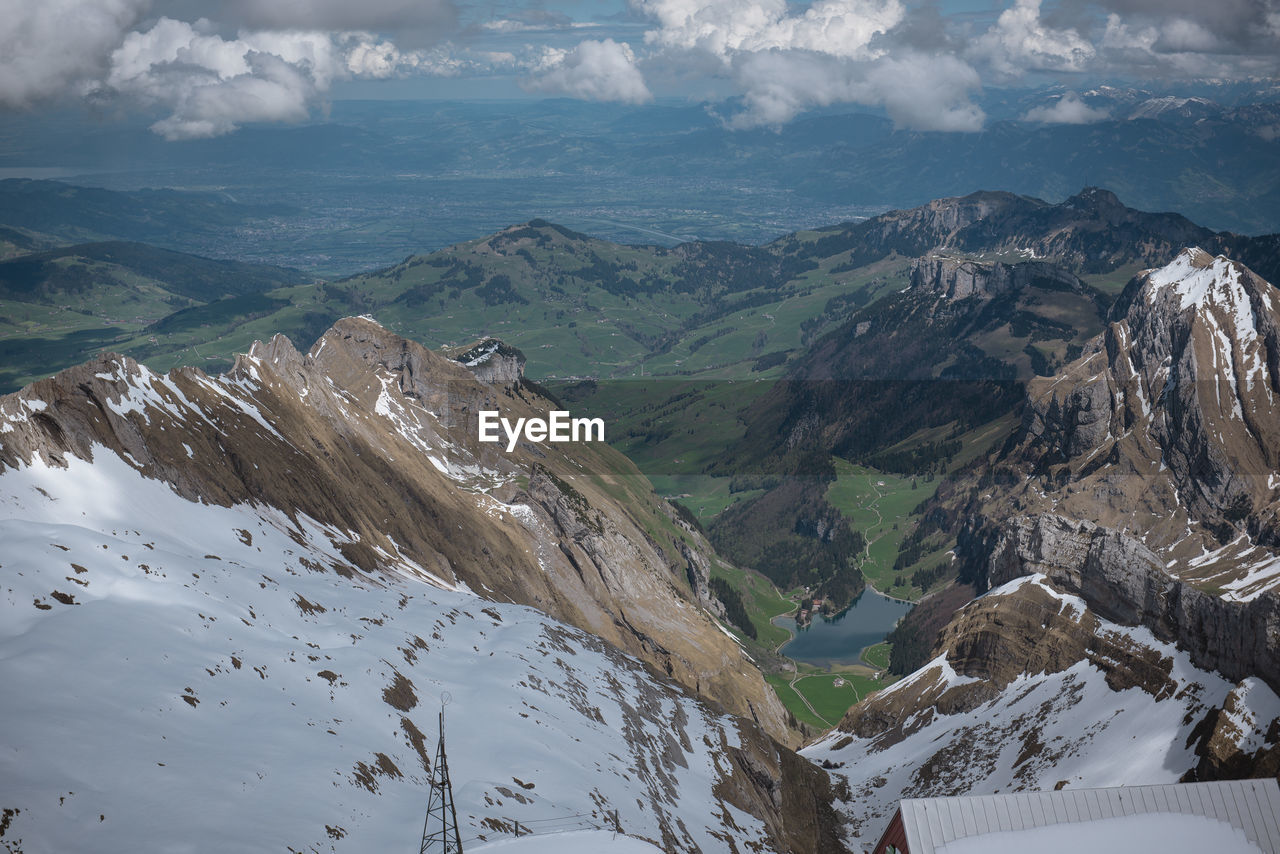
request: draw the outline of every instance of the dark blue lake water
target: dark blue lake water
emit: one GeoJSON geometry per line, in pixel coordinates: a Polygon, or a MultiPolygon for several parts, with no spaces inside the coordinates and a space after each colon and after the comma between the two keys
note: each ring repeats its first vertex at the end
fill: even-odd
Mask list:
{"type": "Polygon", "coordinates": [[[834,664],[858,664],[861,650],[883,640],[885,636],[911,608],[911,604],[894,600],[867,589],[847,610],[832,620],[815,619],[808,628],[797,630],[793,616],[787,615],[774,618],[773,623],[795,633],[795,637],[781,647],[781,653],[793,659],[827,668],[834,664]]]}

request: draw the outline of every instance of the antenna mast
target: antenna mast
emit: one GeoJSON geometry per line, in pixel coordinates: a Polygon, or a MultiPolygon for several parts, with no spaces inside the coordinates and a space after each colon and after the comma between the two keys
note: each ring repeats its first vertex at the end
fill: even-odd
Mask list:
{"type": "Polygon", "coordinates": [[[450,701],[450,695],[446,692],[442,697],[442,703],[439,715],[439,736],[436,755],[431,772],[429,800],[420,849],[420,854],[463,854],[445,749],[444,708],[450,701]]]}

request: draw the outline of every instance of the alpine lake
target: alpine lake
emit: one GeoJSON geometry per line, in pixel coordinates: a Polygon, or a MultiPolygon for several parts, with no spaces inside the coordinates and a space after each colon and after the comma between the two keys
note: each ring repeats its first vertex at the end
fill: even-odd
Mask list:
{"type": "Polygon", "coordinates": [[[861,652],[867,647],[881,642],[911,608],[912,603],[891,598],[867,588],[848,608],[831,618],[815,617],[807,627],[798,627],[792,614],[775,617],[772,624],[793,632],[793,637],[779,649],[780,653],[794,660],[824,668],[843,665],[868,664],[861,659],[861,652]]]}

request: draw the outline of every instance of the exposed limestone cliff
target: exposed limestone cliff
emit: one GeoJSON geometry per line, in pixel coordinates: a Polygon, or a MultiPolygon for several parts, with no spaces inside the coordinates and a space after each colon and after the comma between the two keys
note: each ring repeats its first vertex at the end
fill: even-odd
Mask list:
{"type": "MultiPolygon", "coordinates": [[[[1275,774],[1280,755],[1280,550],[1275,547],[1280,502],[1280,292],[1236,262],[1190,248],[1169,265],[1135,278],[1112,309],[1106,329],[1056,375],[1030,381],[1022,426],[1003,446],[939,489],[931,514],[956,522],[963,579],[985,594],[958,611],[939,635],[930,662],[902,682],[853,707],[834,734],[806,752],[849,775],[855,833],[893,796],[1275,774]]],[[[917,266],[917,279],[940,295],[989,294],[1005,285],[990,269],[932,258],[917,266]]]]}
{"type": "Polygon", "coordinates": [[[1014,518],[1001,528],[988,560],[986,576],[992,587],[1028,574],[1042,573],[1063,590],[1081,596],[1095,613],[1120,624],[1145,626],[1160,640],[1174,643],[1188,652],[1196,666],[1216,671],[1235,681],[1255,675],[1280,692],[1280,598],[1267,592],[1246,602],[1227,601],[1168,576],[1159,557],[1140,542],[1113,530],[1052,515],[1014,518]]]}
{"type": "Polygon", "coordinates": [[[1062,268],[1046,262],[1027,261],[1014,264],[982,262],[967,258],[935,253],[918,259],[911,265],[911,288],[921,288],[952,301],[976,296],[988,298],[1012,293],[1036,283],[1040,288],[1084,292],[1089,291],[1080,279],[1062,268]]]}
{"type": "Polygon", "coordinates": [[[446,350],[445,354],[469,369],[482,382],[490,385],[509,386],[518,385],[524,374],[526,358],[520,350],[497,339],[487,338],[467,347],[446,350]]]}
{"type": "MultiPolygon", "coordinates": [[[[1192,248],[1182,252],[1170,265],[1135,277],[1114,306],[1108,328],[1061,374],[1031,383],[1022,431],[969,490],[968,519],[958,539],[966,576],[982,590],[1040,572],[1108,620],[1149,629],[1155,637],[1185,650],[1193,663],[1235,681],[1255,679],[1280,690],[1280,552],[1276,543],[1280,502],[1280,292],[1237,262],[1192,248]]],[[[1200,775],[1239,773],[1247,761],[1223,746],[1221,728],[1208,721],[1197,737],[1204,760],[1200,775]]],[[[1247,760],[1260,769],[1270,762],[1259,755],[1247,760]]],[[[1237,745],[1243,736],[1236,731],[1228,740],[1237,745]]],[[[1257,721],[1264,732],[1273,721],[1257,721]]]]}
{"type": "Polygon", "coordinates": [[[1011,684],[1028,674],[1057,674],[1085,660],[1101,671],[1114,691],[1137,686],[1157,700],[1171,696],[1176,688],[1169,680],[1171,662],[1148,647],[1137,644],[1127,635],[1105,631],[1098,613],[1079,600],[1064,599],[1058,587],[1039,582],[1015,585],[1004,595],[980,599],[961,610],[941,634],[932,662],[908,680],[909,684],[875,696],[851,709],[837,728],[887,746],[928,726],[935,716],[967,713],[998,697],[1011,684]]]}

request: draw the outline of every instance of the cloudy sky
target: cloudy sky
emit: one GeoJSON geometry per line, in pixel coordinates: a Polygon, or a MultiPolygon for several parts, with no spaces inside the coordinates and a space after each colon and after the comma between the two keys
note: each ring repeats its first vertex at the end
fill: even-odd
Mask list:
{"type": "MultiPolygon", "coordinates": [[[[1276,79],[1280,60],[1280,0],[854,0],[598,0],[496,0],[486,3],[432,0],[0,0],[0,121],[6,111],[37,111],[75,104],[158,116],[151,129],[171,141],[231,134],[246,122],[296,122],[319,114],[326,102],[342,97],[560,97],[639,104],[666,97],[708,102],[729,127],[778,126],[813,107],[848,103],[882,108],[902,127],[927,130],[977,131],[987,119],[973,98],[982,88],[1055,83],[1075,92],[1102,80],[1276,79]]],[[[1031,120],[1080,122],[1105,117],[1070,92],[1031,120]]]]}

